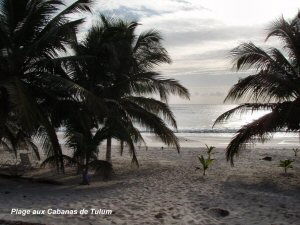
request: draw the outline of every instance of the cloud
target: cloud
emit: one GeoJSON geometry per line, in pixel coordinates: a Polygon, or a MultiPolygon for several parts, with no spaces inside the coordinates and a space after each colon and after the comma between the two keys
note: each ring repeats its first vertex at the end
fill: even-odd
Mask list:
{"type": "MultiPolygon", "coordinates": [[[[222,42],[235,40],[236,42],[240,41],[253,40],[261,39],[262,40],[266,33],[264,26],[258,27],[244,26],[246,27],[236,26],[217,26],[213,27],[203,27],[198,30],[194,31],[184,31],[166,32],[164,33],[165,41],[166,46],[181,46],[199,44],[204,44],[208,42],[218,42],[222,41],[222,42]]],[[[181,26],[184,24],[177,24],[177,26],[181,26]]]]}
{"type": "Polygon", "coordinates": [[[160,12],[157,11],[146,7],[144,6],[142,6],[138,8],[129,7],[125,6],[121,6],[119,7],[114,9],[104,10],[97,10],[97,13],[100,14],[100,13],[108,16],[120,18],[128,20],[139,20],[142,18],[151,16],[156,15],[160,15],[160,12]]]}
{"type": "MultiPolygon", "coordinates": [[[[254,0],[250,1],[222,0],[215,0],[211,1],[203,0],[165,0],[161,1],[145,0],[100,0],[96,2],[94,9],[94,15],[88,17],[86,25],[82,28],[80,36],[83,36],[89,26],[97,20],[100,13],[129,20],[139,20],[140,25],[137,31],[139,33],[145,30],[152,29],[156,29],[161,32],[164,39],[163,43],[173,60],[172,65],[162,65],[157,68],[163,75],[177,79],[189,89],[191,90],[192,96],[192,103],[221,103],[230,87],[240,78],[251,74],[251,71],[240,73],[236,73],[231,70],[232,64],[228,56],[231,49],[232,49],[242,42],[247,42],[251,41],[260,46],[265,46],[264,39],[266,36],[268,24],[275,19],[283,15],[290,18],[297,14],[297,10],[299,6],[298,0],[290,0],[288,5],[285,1],[279,0],[254,0]]],[[[266,44],[278,47],[279,43],[272,40],[266,44]]],[[[181,102],[178,98],[174,98],[173,102],[181,102]]]]}
{"type": "Polygon", "coordinates": [[[201,96],[208,97],[206,96],[215,97],[219,97],[224,96],[225,93],[219,91],[215,91],[215,92],[202,93],[201,96]]]}
{"type": "Polygon", "coordinates": [[[133,10],[142,10],[140,9],[145,8],[148,10],[152,10],[161,14],[179,11],[184,10],[188,10],[202,7],[201,5],[197,3],[193,3],[187,0],[188,1],[178,0],[179,1],[173,0],[165,0],[157,2],[158,1],[148,0],[125,0],[99,0],[95,6],[95,8],[96,8],[103,11],[104,10],[113,10],[118,8],[127,7],[131,8],[133,10]]]}

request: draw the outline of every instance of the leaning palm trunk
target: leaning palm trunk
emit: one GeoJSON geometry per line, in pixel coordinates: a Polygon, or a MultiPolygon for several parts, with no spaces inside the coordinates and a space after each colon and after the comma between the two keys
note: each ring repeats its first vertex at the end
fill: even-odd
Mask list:
{"type": "Polygon", "coordinates": [[[107,140],[106,156],[106,162],[107,160],[110,164],[112,162],[111,151],[111,137],[108,137],[107,140]]]}
{"type": "Polygon", "coordinates": [[[54,135],[50,135],[49,138],[51,140],[52,146],[54,150],[56,157],[56,163],[57,171],[58,173],[62,172],[64,174],[65,172],[63,156],[62,149],[60,145],[57,137],[56,134],[54,135]]]}
{"type": "Polygon", "coordinates": [[[48,120],[47,118],[42,117],[42,122],[45,127],[47,134],[52,146],[54,157],[55,155],[55,161],[56,167],[58,174],[60,171],[64,174],[65,172],[63,155],[61,146],[60,146],[58,138],[54,128],[48,120]]]}

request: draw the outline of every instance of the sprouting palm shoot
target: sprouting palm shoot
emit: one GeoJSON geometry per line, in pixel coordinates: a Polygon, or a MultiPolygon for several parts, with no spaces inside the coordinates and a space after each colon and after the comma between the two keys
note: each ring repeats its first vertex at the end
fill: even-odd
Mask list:
{"type": "Polygon", "coordinates": [[[280,167],[284,168],[284,172],[287,173],[287,169],[291,169],[294,167],[292,165],[293,161],[288,159],[284,160],[280,160],[280,162],[279,167],[280,167]]]}
{"type": "Polygon", "coordinates": [[[211,155],[214,148],[215,150],[215,147],[213,146],[209,146],[206,144],[204,145],[206,145],[208,157],[211,158],[211,155]]]}
{"type": "Polygon", "coordinates": [[[297,158],[298,151],[299,153],[299,148],[293,148],[295,158],[296,156],[297,158]]]}
{"type": "MultiPolygon", "coordinates": [[[[200,156],[198,156],[198,158],[202,166],[203,172],[203,176],[207,175],[206,174],[206,171],[212,163],[214,159],[209,158],[211,157],[206,158],[205,159],[203,155],[200,156]]],[[[201,169],[198,167],[196,167],[196,169],[201,169]]]]}

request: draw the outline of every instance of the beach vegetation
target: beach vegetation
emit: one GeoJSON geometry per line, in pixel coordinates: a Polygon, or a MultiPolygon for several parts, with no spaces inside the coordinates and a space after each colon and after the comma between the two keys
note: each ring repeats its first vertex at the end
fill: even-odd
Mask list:
{"type": "Polygon", "coordinates": [[[230,90],[224,102],[245,102],[219,116],[214,125],[227,120],[237,113],[246,113],[250,111],[265,110],[269,110],[269,112],[257,119],[241,127],[230,142],[226,149],[226,156],[233,166],[234,158],[242,150],[246,148],[247,143],[263,142],[271,138],[273,133],[282,130],[295,132],[299,132],[300,128],[300,91],[299,87],[300,81],[300,19],[298,14],[293,20],[286,20],[283,16],[272,23],[269,28],[269,32],[266,39],[275,38],[281,42],[281,49],[273,47],[264,48],[258,46],[251,42],[241,44],[231,51],[234,68],[238,71],[248,70],[252,75],[240,79],[230,90]]]}
{"type": "MultiPolygon", "coordinates": [[[[201,165],[202,165],[203,175],[204,176],[206,175],[206,171],[212,163],[215,160],[210,158],[210,157],[205,158],[202,154],[201,156],[198,156],[198,159],[201,165]]],[[[196,167],[196,169],[200,169],[200,167],[196,167]]]]}
{"type": "Polygon", "coordinates": [[[294,156],[297,157],[299,150],[299,148],[294,148],[292,149],[294,153],[294,156]]]}
{"type": "Polygon", "coordinates": [[[212,146],[208,146],[206,143],[205,145],[207,149],[207,153],[209,158],[211,158],[211,155],[214,153],[212,151],[217,147],[212,146]]]}
{"type": "Polygon", "coordinates": [[[279,167],[282,167],[283,168],[285,173],[287,173],[288,168],[289,169],[292,169],[293,167],[292,162],[293,164],[293,161],[288,159],[284,160],[280,160],[280,161],[279,167]]]}

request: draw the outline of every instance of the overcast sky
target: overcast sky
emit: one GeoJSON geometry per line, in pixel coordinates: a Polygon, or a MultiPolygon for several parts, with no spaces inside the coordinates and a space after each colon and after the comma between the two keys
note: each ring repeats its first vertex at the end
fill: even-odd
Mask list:
{"type": "MultiPolygon", "coordinates": [[[[240,43],[251,41],[259,45],[265,45],[264,40],[266,36],[268,25],[277,18],[281,17],[282,15],[286,18],[291,18],[295,16],[300,8],[300,2],[296,0],[290,0],[286,1],[282,0],[230,0],[99,0],[93,8],[94,16],[87,18],[87,24],[93,23],[99,13],[104,13],[111,16],[117,16],[129,20],[133,19],[137,20],[142,24],[137,32],[154,28],[160,31],[164,38],[164,45],[170,54],[173,61],[171,65],[158,66],[157,70],[166,76],[177,79],[190,90],[192,97],[190,101],[185,101],[173,98],[170,103],[215,104],[222,103],[230,87],[237,81],[239,77],[243,77],[248,74],[237,73],[231,70],[232,65],[228,57],[229,51],[240,43]]],[[[279,44],[270,41],[266,44],[279,44]]]]}

